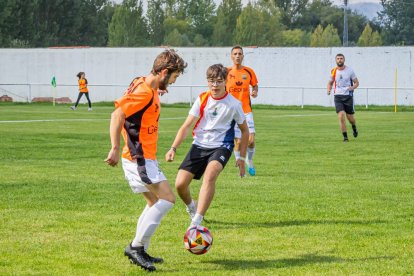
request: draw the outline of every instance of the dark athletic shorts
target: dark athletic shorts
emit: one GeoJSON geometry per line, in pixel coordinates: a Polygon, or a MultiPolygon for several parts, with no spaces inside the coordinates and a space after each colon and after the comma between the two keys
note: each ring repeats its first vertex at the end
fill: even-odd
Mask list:
{"type": "Polygon", "coordinates": [[[200,179],[204,173],[208,163],[215,160],[221,163],[224,168],[231,156],[232,152],[228,149],[223,147],[219,148],[210,149],[201,147],[193,144],[179,168],[187,171],[194,174],[194,179],[200,179]]]}
{"type": "Polygon", "coordinates": [[[336,113],[339,113],[341,111],[345,111],[346,114],[354,114],[355,112],[354,107],[353,96],[343,95],[336,95],[334,96],[334,100],[336,111],[336,113]]]}

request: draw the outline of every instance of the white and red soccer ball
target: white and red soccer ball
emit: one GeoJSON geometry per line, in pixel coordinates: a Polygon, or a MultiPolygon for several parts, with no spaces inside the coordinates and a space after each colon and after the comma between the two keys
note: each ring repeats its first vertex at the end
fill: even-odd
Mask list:
{"type": "Polygon", "coordinates": [[[210,232],[206,227],[198,225],[194,226],[192,226],[188,228],[184,236],[184,244],[186,249],[190,252],[194,254],[201,255],[206,253],[211,247],[213,242],[213,238],[210,232]]]}

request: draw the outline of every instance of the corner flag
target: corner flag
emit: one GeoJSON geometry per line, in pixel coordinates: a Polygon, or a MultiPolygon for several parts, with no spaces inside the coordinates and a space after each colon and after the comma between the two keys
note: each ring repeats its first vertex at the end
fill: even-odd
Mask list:
{"type": "Polygon", "coordinates": [[[51,85],[54,87],[56,87],[56,80],[55,76],[53,76],[51,81],[51,85]]]}

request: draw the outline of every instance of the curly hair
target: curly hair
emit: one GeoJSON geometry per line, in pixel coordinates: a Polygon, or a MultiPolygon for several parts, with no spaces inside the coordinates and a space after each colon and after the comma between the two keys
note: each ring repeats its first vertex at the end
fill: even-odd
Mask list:
{"type": "Polygon", "coordinates": [[[185,68],[187,67],[187,63],[177,54],[175,50],[171,49],[167,49],[157,56],[155,60],[154,61],[153,67],[151,71],[152,74],[155,75],[159,73],[164,69],[168,69],[168,73],[170,74],[174,72],[183,73],[185,68]]]}

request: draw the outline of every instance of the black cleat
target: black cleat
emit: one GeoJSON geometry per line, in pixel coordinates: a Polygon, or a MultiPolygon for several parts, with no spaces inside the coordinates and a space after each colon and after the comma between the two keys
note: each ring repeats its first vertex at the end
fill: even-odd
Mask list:
{"type": "Polygon", "coordinates": [[[353,136],[356,138],[358,136],[358,132],[356,128],[353,132],[353,136]]]}
{"type": "Polygon", "coordinates": [[[348,138],[344,138],[343,142],[349,142],[348,138]]]}
{"type": "Polygon", "coordinates": [[[128,257],[131,262],[132,263],[137,265],[146,270],[150,271],[155,271],[156,269],[152,262],[147,258],[147,254],[144,249],[144,246],[137,247],[133,247],[130,245],[128,245],[125,250],[124,255],[128,257]]]}
{"type": "Polygon", "coordinates": [[[144,251],[144,254],[147,259],[148,260],[152,263],[162,263],[164,262],[163,258],[157,257],[153,257],[148,254],[148,253],[144,251]]]}

